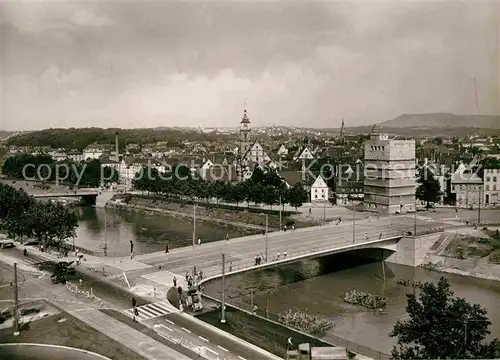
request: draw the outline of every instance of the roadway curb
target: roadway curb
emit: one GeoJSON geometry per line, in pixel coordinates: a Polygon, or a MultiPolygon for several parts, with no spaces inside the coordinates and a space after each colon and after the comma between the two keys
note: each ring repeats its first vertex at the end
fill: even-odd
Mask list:
{"type": "Polygon", "coordinates": [[[65,346],[48,344],[28,343],[2,343],[4,344],[0,344],[0,348],[5,347],[30,347],[28,346],[35,347],[43,347],[50,348],[67,350],[74,351],[94,356],[97,358],[104,360],[112,360],[112,359],[104,356],[87,350],[65,346]]]}

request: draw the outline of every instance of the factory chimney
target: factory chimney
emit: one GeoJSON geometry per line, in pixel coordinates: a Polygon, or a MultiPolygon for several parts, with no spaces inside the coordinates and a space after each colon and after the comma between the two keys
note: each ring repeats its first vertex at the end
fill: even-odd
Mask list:
{"type": "Polygon", "coordinates": [[[116,162],[119,163],[119,137],[118,139],[119,134],[117,131],[115,134],[115,150],[116,162]]]}

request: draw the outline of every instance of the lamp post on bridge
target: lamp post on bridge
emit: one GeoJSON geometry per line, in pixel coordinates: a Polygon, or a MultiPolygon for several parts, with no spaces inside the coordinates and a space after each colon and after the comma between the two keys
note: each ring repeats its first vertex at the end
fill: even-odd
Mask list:
{"type": "Polygon", "coordinates": [[[222,285],[221,294],[221,323],[226,323],[225,312],[225,253],[222,253],[222,278],[221,287],[222,285]]]}
{"type": "Polygon", "coordinates": [[[268,261],[268,214],[266,214],[266,219],[265,236],[265,258],[266,264],[268,261]]]}
{"type": "Polygon", "coordinates": [[[193,202],[193,231],[192,242],[193,250],[195,249],[196,243],[196,203],[193,202]]]}

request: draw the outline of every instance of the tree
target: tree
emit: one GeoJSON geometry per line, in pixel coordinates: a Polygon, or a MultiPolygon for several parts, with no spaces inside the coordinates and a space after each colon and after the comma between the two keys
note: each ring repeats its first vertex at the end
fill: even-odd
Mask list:
{"type": "Polygon", "coordinates": [[[434,177],[433,173],[428,168],[424,168],[420,177],[418,180],[419,185],[416,191],[416,198],[426,202],[426,208],[429,208],[431,203],[437,202],[442,194],[439,183],[434,177]]]}
{"type": "Polygon", "coordinates": [[[496,339],[488,343],[484,339],[491,333],[488,329],[491,324],[487,316],[487,311],[478,304],[470,304],[464,298],[454,298],[449,282],[442,276],[438,283],[426,282],[423,286],[418,298],[415,292],[407,295],[407,310],[410,320],[399,320],[390,334],[391,337],[398,337],[397,345],[393,348],[391,358],[396,359],[451,359],[455,358],[468,359],[479,358],[483,359],[490,358],[498,358],[500,354],[500,342],[496,339]]]}
{"type": "Polygon", "coordinates": [[[289,193],[288,198],[289,204],[292,206],[297,210],[297,208],[302,206],[304,202],[308,201],[308,194],[306,190],[304,188],[301,182],[297,182],[293,187],[289,189],[289,193]]]}

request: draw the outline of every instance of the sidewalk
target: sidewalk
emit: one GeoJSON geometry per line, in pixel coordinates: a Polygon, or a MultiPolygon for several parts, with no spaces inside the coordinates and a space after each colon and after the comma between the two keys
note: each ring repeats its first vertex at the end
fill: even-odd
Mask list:
{"type": "MultiPolygon", "coordinates": [[[[105,314],[98,310],[91,310],[75,312],[67,311],[77,319],[87,324],[95,329],[126,347],[134,351],[138,354],[150,360],[191,360],[188,357],[140,332],[105,314]]],[[[59,305],[66,311],[65,306],[59,305]]]]}

